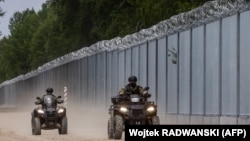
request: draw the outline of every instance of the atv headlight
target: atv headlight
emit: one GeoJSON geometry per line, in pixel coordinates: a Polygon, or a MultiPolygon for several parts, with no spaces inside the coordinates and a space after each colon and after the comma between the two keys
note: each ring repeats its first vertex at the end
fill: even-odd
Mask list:
{"type": "Polygon", "coordinates": [[[40,109],[39,109],[36,111],[40,114],[44,114],[44,111],[40,109]]]}
{"type": "Polygon", "coordinates": [[[155,110],[156,109],[152,106],[151,106],[147,108],[147,111],[150,112],[154,112],[155,110]]]}
{"type": "Polygon", "coordinates": [[[125,107],[121,107],[120,110],[120,111],[124,113],[128,111],[129,110],[125,107]]]}
{"type": "Polygon", "coordinates": [[[59,108],[58,113],[63,113],[64,111],[64,109],[60,109],[59,108]]]}

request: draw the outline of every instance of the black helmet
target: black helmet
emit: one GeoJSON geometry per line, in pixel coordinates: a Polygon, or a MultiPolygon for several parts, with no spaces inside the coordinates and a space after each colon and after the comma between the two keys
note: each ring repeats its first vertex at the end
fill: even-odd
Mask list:
{"type": "Polygon", "coordinates": [[[136,83],[137,81],[137,77],[135,76],[130,76],[128,79],[129,82],[132,83],[136,83]]]}
{"type": "Polygon", "coordinates": [[[50,87],[46,89],[46,92],[51,94],[52,92],[53,94],[53,88],[50,87]]]}

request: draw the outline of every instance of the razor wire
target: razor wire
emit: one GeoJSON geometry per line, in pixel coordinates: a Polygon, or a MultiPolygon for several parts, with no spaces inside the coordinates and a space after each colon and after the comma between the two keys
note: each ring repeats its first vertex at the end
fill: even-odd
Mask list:
{"type": "Polygon", "coordinates": [[[236,13],[240,11],[249,10],[250,6],[249,5],[249,0],[212,0],[214,1],[209,1],[198,7],[187,12],[183,13],[173,16],[169,19],[161,21],[157,24],[147,29],[143,29],[136,33],[128,35],[122,38],[120,37],[116,37],[110,40],[106,40],[100,41],[88,47],[84,47],[74,52],[72,52],[49,62],[41,66],[36,70],[27,73],[16,77],[10,80],[7,80],[0,84],[0,87],[17,82],[17,81],[26,79],[37,75],[42,72],[75,60],[88,56],[101,52],[106,51],[111,51],[117,49],[121,50],[158,38],[160,38],[169,34],[172,34],[179,31],[179,30],[186,29],[192,26],[196,26],[210,21],[215,20],[220,17],[226,15],[231,15],[236,13]]]}

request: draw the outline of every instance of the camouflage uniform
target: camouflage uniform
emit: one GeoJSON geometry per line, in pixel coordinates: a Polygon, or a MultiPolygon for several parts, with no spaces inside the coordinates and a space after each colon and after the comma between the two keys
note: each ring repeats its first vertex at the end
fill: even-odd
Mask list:
{"type": "Polygon", "coordinates": [[[127,94],[125,93],[138,94],[143,95],[144,89],[143,91],[143,87],[142,87],[138,85],[137,85],[133,87],[132,88],[131,84],[127,84],[126,86],[119,91],[119,94],[127,94]]]}

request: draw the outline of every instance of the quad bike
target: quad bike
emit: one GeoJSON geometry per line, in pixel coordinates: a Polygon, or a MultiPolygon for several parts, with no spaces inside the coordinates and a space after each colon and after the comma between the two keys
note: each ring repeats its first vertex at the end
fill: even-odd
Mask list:
{"type": "Polygon", "coordinates": [[[41,129],[46,130],[58,129],[59,134],[67,134],[67,124],[66,108],[62,106],[57,106],[57,104],[59,104],[63,103],[63,100],[59,99],[61,98],[61,96],[55,97],[51,95],[46,95],[43,100],[39,97],[37,97],[37,100],[39,100],[34,103],[37,105],[43,105],[40,107],[35,108],[31,114],[32,118],[31,117],[32,133],[34,135],[41,135],[41,129]]]}
{"type": "Polygon", "coordinates": [[[151,94],[148,94],[147,91],[150,88],[145,86],[144,91],[147,93],[142,96],[138,94],[128,94],[120,95],[111,98],[112,104],[109,109],[110,119],[109,117],[108,124],[108,138],[111,139],[121,139],[123,131],[124,131],[125,125],[159,125],[160,123],[159,116],[158,118],[157,111],[157,105],[156,105],[151,101],[147,101],[147,99],[151,97],[151,94]]]}

